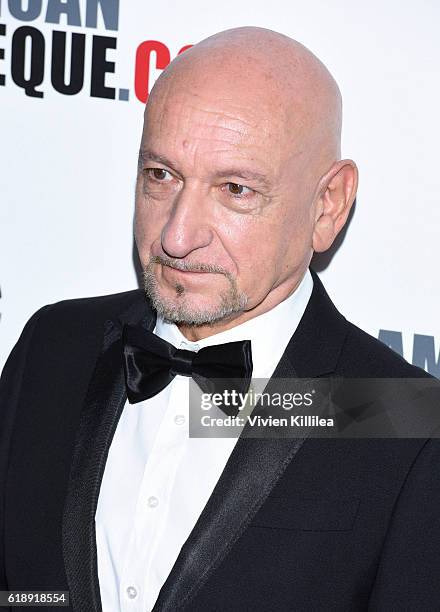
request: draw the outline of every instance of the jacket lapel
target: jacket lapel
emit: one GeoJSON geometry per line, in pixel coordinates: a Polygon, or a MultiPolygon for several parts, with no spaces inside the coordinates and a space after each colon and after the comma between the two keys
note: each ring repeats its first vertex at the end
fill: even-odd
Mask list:
{"type": "Polygon", "coordinates": [[[138,301],[115,321],[110,320],[105,323],[103,337],[102,347],[93,372],[81,414],[77,436],[75,442],[67,495],[64,508],[62,533],[64,562],[70,591],[71,606],[75,612],[101,612],[101,605],[97,565],[97,554],[95,528],[95,516],[98,497],[107,457],[111,442],[126,399],[124,375],[122,361],[122,344],[121,340],[122,324],[126,322],[141,322],[148,329],[154,329],[155,317],[151,310],[146,311],[146,304],[144,299],[138,301]]]}
{"type": "MultiPolygon", "coordinates": [[[[229,551],[251,521],[288,465],[292,461],[304,442],[304,438],[278,439],[257,439],[240,437],[233,450],[218,482],[189,537],[185,543],[157,599],[153,612],[168,612],[187,608],[200,589],[227,555],[229,551]]],[[[310,300],[302,319],[275,371],[272,378],[307,377],[321,376],[333,372],[347,332],[345,320],[333,305],[316,273],[312,271],[314,286],[310,300]]],[[[268,390],[272,387],[269,381],[268,390]]]]}

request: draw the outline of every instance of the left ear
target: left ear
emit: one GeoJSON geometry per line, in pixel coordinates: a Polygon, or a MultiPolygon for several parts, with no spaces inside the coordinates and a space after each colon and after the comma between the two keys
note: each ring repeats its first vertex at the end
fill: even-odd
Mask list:
{"type": "Polygon", "coordinates": [[[315,252],[322,252],[327,250],[332,244],[338,234],[345,224],[356,196],[358,181],[358,172],[356,164],[351,160],[342,160],[334,163],[328,172],[321,178],[318,188],[318,194],[315,205],[315,222],[312,241],[312,247],[315,252]]]}

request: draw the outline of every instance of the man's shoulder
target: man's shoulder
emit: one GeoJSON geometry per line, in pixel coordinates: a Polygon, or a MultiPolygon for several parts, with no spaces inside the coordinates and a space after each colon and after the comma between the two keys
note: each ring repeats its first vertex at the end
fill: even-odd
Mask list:
{"type": "Polygon", "coordinates": [[[99,296],[68,299],[46,305],[37,311],[32,318],[41,327],[51,328],[52,333],[67,331],[69,335],[76,334],[80,335],[100,333],[106,321],[113,320],[134,306],[146,307],[145,293],[140,289],[99,296]]]}
{"type": "Polygon", "coordinates": [[[338,364],[338,374],[354,377],[379,378],[387,377],[394,378],[408,378],[431,377],[426,371],[409,363],[400,355],[373,336],[347,320],[347,333],[338,364]]]}
{"type": "Polygon", "coordinates": [[[96,317],[103,319],[111,318],[117,315],[134,304],[144,299],[145,295],[144,291],[140,289],[131,290],[105,295],[67,299],[51,304],[47,306],[49,312],[54,316],[61,316],[75,312],[77,314],[83,314],[87,316],[96,317]]]}
{"type": "MultiPolygon", "coordinates": [[[[313,290],[310,300],[298,329],[299,333],[299,340],[305,352],[312,345],[315,354],[320,361],[320,369],[331,370],[337,375],[349,378],[408,378],[431,377],[424,370],[409,363],[400,355],[380,341],[345,318],[336,307],[326,291],[317,273],[311,268],[312,277],[314,282],[313,290]]],[[[308,356],[308,364],[312,370],[314,354],[308,356]]],[[[295,362],[301,366],[301,361],[297,358],[295,362]]]]}

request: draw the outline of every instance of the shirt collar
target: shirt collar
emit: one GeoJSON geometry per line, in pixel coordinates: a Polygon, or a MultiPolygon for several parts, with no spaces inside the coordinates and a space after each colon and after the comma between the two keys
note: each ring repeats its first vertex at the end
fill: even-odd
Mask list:
{"type": "Polygon", "coordinates": [[[313,281],[308,268],[300,283],[293,293],[269,311],[227,330],[194,342],[187,340],[174,323],[168,323],[158,316],[154,333],[178,348],[189,350],[198,350],[207,346],[248,339],[252,342],[253,378],[269,378],[272,374],[282,355],[291,337],[294,333],[302,317],[310,297],[313,286],[313,281]]]}

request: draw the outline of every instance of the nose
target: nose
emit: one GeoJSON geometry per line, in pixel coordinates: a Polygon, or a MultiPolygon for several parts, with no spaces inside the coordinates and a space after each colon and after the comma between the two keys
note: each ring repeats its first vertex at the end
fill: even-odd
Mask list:
{"type": "Polygon", "coordinates": [[[206,221],[206,201],[207,195],[202,193],[200,188],[196,185],[190,185],[186,184],[181,190],[177,196],[173,204],[170,215],[161,233],[161,245],[164,253],[171,257],[179,258],[183,258],[193,251],[208,246],[212,240],[213,234],[206,221]]]}

